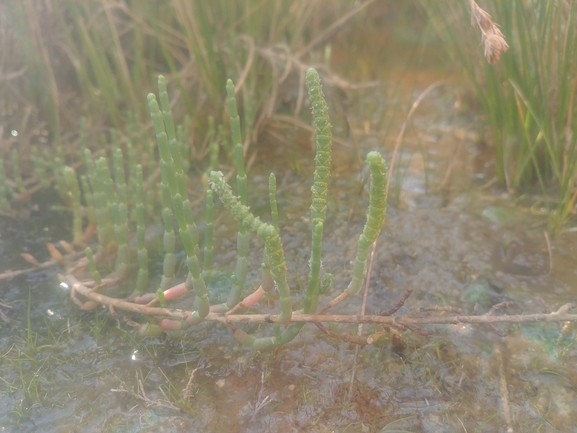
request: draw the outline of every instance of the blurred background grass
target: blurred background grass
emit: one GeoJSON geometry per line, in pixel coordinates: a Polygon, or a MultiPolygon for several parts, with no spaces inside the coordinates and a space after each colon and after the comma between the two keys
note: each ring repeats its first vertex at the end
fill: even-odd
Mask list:
{"type": "MultiPolygon", "coordinates": [[[[25,0],[0,5],[0,116],[2,120],[0,150],[8,177],[6,192],[10,197],[35,184],[32,154],[49,155],[55,150],[68,165],[78,159],[77,149],[84,144],[93,150],[143,134],[150,126],[143,101],[161,72],[168,78],[174,113],[179,120],[187,113],[192,118],[191,155],[201,161],[208,153],[209,116],[227,126],[224,82],[231,77],[236,83],[247,151],[278,113],[296,115],[302,106],[301,78],[306,65],[326,66],[325,88],[336,88],[335,95],[353,83],[384,79],[384,71],[403,80],[416,69],[422,71],[434,64],[437,78],[440,70],[461,78],[464,105],[478,120],[479,133],[494,155],[498,185],[513,195],[531,194],[535,207],[548,212],[551,231],[558,233],[575,215],[577,157],[574,134],[576,70],[575,0],[534,0],[488,1],[480,3],[500,26],[511,48],[496,65],[489,65],[483,56],[479,33],[470,26],[469,0],[447,1],[420,0],[396,1],[294,0],[197,1],[25,0]],[[25,182],[18,188],[16,166],[24,173],[25,182]],[[116,141],[110,138],[111,129],[120,131],[116,141]],[[9,157],[15,148],[19,157],[16,162],[9,157]]],[[[389,129],[394,118],[382,119],[381,129],[389,129]]]]}

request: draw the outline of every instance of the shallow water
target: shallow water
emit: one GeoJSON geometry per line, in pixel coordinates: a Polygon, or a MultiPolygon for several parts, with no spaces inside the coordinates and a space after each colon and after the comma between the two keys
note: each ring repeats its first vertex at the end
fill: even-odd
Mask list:
{"type": "MultiPolygon", "coordinates": [[[[57,281],[56,269],[0,282],[1,309],[12,322],[0,321],[0,431],[34,432],[91,431],[120,432],[148,431],[307,432],[450,432],[461,431],[494,432],[577,431],[577,355],[575,328],[569,323],[507,326],[469,325],[429,326],[432,335],[424,336],[408,331],[390,336],[360,350],[353,399],[346,401],[355,354],[352,346],[325,336],[309,324],[292,343],[268,353],[257,353],[236,343],[229,330],[220,325],[201,325],[180,337],[138,338],[127,324],[128,314],[112,318],[107,310],[80,312],[57,281]]],[[[469,120],[453,110],[454,95],[447,86],[434,91],[415,115],[399,157],[400,173],[392,190],[385,226],[377,245],[366,314],[374,314],[392,307],[410,287],[414,292],[397,314],[432,305],[460,307],[468,314],[485,314],[496,302],[513,301],[509,313],[551,312],[577,295],[576,246],[572,233],[552,241],[554,267],[550,268],[543,216],[535,215],[493,189],[483,187],[492,176],[486,152],[475,140],[469,120]]],[[[299,289],[306,282],[309,238],[308,199],[311,177],[310,146],[302,145],[298,164],[286,164],[285,149],[271,149],[276,161],[256,165],[251,178],[251,205],[258,212],[266,212],[265,189],[269,169],[277,174],[283,238],[286,250],[293,300],[301,300],[299,289]]],[[[335,275],[335,285],[321,298],[325,303],[347,286],[368,199],[363,181],[355,174],[358,168],[356,149],[335,146],[334,164],[337,175],[331,185],[323,265],[335,275]]],[[[61,216],[41,201],[28,223],[1,217],[1,271],[23,267],[18,254],[25,251],[45,260],[44,242],[66,238],[61,216]]],[[[362,154],[377,148],[390,162],[393,139],[380,140],[373,127],[351,116],[351,128],[362,154]]],[[[216,245],[219,264],[229,268],[235,259],[235,240],[220,239],[216,245]]],[[[252,239],[249,280],[256,281],[261,258],[260,243],[252,239]]],[[[361,105],[385,111],[385,89],[361,98],[361,105]]],[[[360,295],[330,310],[336,313],[356,314],[360,308],[360,295]]],[[[263,336],[273,332],[266,326],[244,328],[263,336]]],[[[333,329],[353,333],[355,328],[339,324],[333,329]]],[[[225,226],[220,235],[231,233],[225,226]]],[[[375,327],[365,326],[365,334],[375,327]]]]}

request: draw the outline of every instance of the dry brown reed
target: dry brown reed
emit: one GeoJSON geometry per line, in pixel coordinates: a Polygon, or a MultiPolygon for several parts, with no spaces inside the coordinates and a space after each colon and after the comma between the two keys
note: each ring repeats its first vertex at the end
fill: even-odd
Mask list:
{"type": "Polygon", "coordinates": [[[471,12],[471,27],[480,29],[482,36],[482,42],[484,49],[484,55],[490,64],[495,64],[499,59],[501,54],[505,53],[509,47],[504,37],[497,24],[493,22],[491,16],[484,10],[473,0],[470,1],[471,12]]]}

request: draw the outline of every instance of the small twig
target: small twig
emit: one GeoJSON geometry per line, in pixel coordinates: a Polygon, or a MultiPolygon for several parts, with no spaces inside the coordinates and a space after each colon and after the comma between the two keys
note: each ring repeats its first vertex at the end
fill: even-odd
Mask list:
{"type": "Polygon", "coordinates": [[[190,374],[189,379],[186,386],[185,387],[182,391],[182,397],[184,401],[189,402],[191,397],[192,397],[192,392],[191,390],[193,381],[195,374],[198,369],[199,368],[194,368],[190,374]]]}
{"type": "Polygon", "coordinates": [[[338,333],[330,330],[318,322],[314,322],[318,329],[322,332],[330,337],[335,338],[348,343],[359,345],[373,344],[368,342],[368,338],[361,336],[357,336],[349,334],[338,333]]]}
{"type": "Polygon", "coordinates": [[[447,312],[459,314],[463,311],[459,308],[447,306],[440,306],[436,305],[434,306],[422,307],[408,312],[405,317],[413,317],[424,312],[447,312]]]}
{"type": "Polygon", "coordinates": [[[506,308],[515,304],[511,301],[507,301],[495,305],[486,313],[483,315],[490,316],[494,315],[495,312],[501,309],[506,308]]]}
{"type": "MultiPolygon", "coordinates": [[[[418,309],[402,316],[356,315],[292,314],[290,322],[294,323],[298,322],[371,323],[399,327],[405,327],[429,325],[476,323],[528,323],[577,321],[577,314],[569,314],[569,310],[574,309],[576,304],[569,303],[561,306],[556,312],[513,315],[475,315],[471,316],[461,315],[454,315],[415,317],[417,313],[434,311],[454,313],[461,310],[457,308],[442,306],[433,306],[418,309]]],[[[63,276],[63,282],[73,287],[75,291],[96,302],[105,305],[113,305],[116,309],[139,313],[146,316],[172,317],[179,319],[186,319],[195,311],[167,308],[149,307],[124,300],[110,297],[93,291],[81,283],[72,275],[63,276]]],[[[238,323],[275,323],[279,321],[279,315],[271,314],[226,315],[221,313],[210,313],[205,317],[205,321],[213,321],[227,324],[238,323]]]]}
{"type": "Polygon", "coordinates": [[[487,325],[489,326],[494,333],[500,337],[505,337],[506,335],[506,333],[496,328],[493,324],[489,323],[487,325]]]}
{"type": "Polygon", "coordinates": [[[248,56],[243,69],[235,85],[235,94],[237,94],[244,84],[254,62],[255,54],[255,47],[253,38],[247,35],[242,35],[238,38],[245,42],[248,47],[248,56]]]}
{"type": "MultiPolygon", "coordinates": [[[[374,259],[374,255],[378,239],[373,242],[367,273],[365,280],[365,284],[360,314],[362,317],[365,314],[369,288],[370,284],[370,280],[374,259]]],[[[359,349],[359,345],[355,345],[355,350],[352,370],[351,375],[350,384],[348,393],[347,400],[350,404],[353,394],[353,389],[356,378],[357,364],[359,349]]],[[[358,337],[361,337],[362,333],[363,324],[362,323],[358,325],[357,334],[358,337]]]]}
{"type": "Polygon", "coordinates": [[[507,433],[514,433],[509,402],[509,396],[507,386],[507,381],[505,373],[504,363],[502,355],[500,350],[496,349],[494,353],[499,364],[499,385],[501,405],[502,410],[504,419],[507,426],[507,433]]]}
{"type": "Polygon", "coordinates": [[[414,333],[418,335],[425,336],[429,336],[433,334],[433,332],[414,325],[409,325],[405,324],[404,327],[414,333]]]}
{"type": "Polygon", "coordinates": [[[7,323],[11,323],[13,320],[8,317],[1,309],[0,311],[0,317],[3,321],[7,323]]]}
{"type": "Polygon", "coordinates": [[[405,303],[408,298],[412,295],[413,291],[412,289],[408,289],[400,300],[399,300],[395,306],[388,310],[379,313],[379,315],[384,316],[391,316],[399,310],[405,303]]]}
{"type": "MultiPolygon", "coordinates": [[[[58,261],[54,259],[49,260],[32,267],[15,271],[9,270],[0,273],[0,280],[6,280],[14,278],[18,276],[37,271],[42,270],[61,265],[58,261]]],[[[65,261],[71,260],[75,260],[85,255],[84,251],[69,254],[63,257],[65,261]]]]}
{"type": "Polygon", "coordinates": [[[412,105],[407,115],[399,133],[396,140],[389,167],[389,173],[387,181],[386,190],[387,195],[388,193],[391,179],[393,178],[393,172],[396,164],[397,156],[399,152],[400,146],[404,137],[406,127],[412,116],[421,103],[428,94],[437,87],[444,83],[444,79],[430,84],[419,96],[412,105]]]}
{"type": "Polygon", "coordinates": [[[249,402],[249,406],[253,409],[252,419],[259,413],[258,412],[268,405],[277,400],[269,395],[264,396],[265,390],[264,384],[265,378],[265,374],[264,370],[261,374],[261,383],[257,398],[257,400],[254,405],[249,402]]]}
{"type": "Polygon", "coordinates": [[[140,373],[140,377],[137,372],[137,391],[129,390],[121,386],[115,389],[109,390],[113,392],[118,392],[125,393],[129,394],[145,403],[147,407],[153,406],[156,407],[160,407],[174,410],[178,410],[180,409],[170,402],[164,391],[160,387],[159,389],[165,399],[163,400],[161,399],[151,400],[146,394],[143,383],[142,373],[140,373]]]}
{"type": "Polygon", "coordinates": [[[344,291],[328,303],[317,312],[318,315],[322,314],[327,310],[337,305],[344,300],[349,296],[347,292],[345,291],[344,291]]]}

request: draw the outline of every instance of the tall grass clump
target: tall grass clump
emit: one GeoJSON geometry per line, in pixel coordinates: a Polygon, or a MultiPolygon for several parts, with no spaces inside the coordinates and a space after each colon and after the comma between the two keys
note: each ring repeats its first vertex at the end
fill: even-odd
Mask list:
{"type": "Polygon", "coordinates": [[[531,192],[537,185],[544,197],[544,204],[549,212],[550,229],[556,233],[575,216],[577,160],[575,129],[576,116],[577,68],[577,2],[573,0],[529,0],[487,1],[481,6],[486,7],[486,12],[473,1],[461,0],[457,2],[422,0],[455,65],[460,66],[472,87],[488,128],[487,137],[495,146],[498,181],[511,192],[531,192]],[[511,47],[505,55],[491,57],[490,44],[495,38],[484,31],[486,24],[491,22],[511,47]],[[481,48],[478,33],[471,25],[482,30],[481,48]]]}
{"type": "Polygon", "coordinates": [[[201,159],[206,153],[207,120],[211,115],[222,124],[227,116],[222,84],[228,76],[235,78],[247,144],[255,139],[254,126],[263,128],[273,113],[278,95],[273,89],[292,72],[299,72],[304,78],[304,70],[297,70],[291,60],[308,56],[311,50],[327,43],[334,32],[328,27],[346,11],[356,10],[343,2],[296,0],[230,2],[226,0],[199,1],[177,0],[158,2],[103,0],[66,0],[58,2],[23,0],[0,5],[0,57],[7,66],[0,81],[0,93],[6,98],[21,101],[21,110],[30,109],[29,121],[19,123],[22,129],[35,129],[34,121],[45,122],[52,141],[66,143],[78,137],[80,115],[86,116],[89,129],[112,127],[121,130],[135,115],[139,123],[146,121],[148,114],[141,104],[142,97],[155,87],[156,78],[160,72],[171,78],[174,114],[179,118],[186,113],[194,119],[193,129],[198,135],[192,154],[201,159]],[[323,42],[311,45],[315,40],[323,42]]]}

